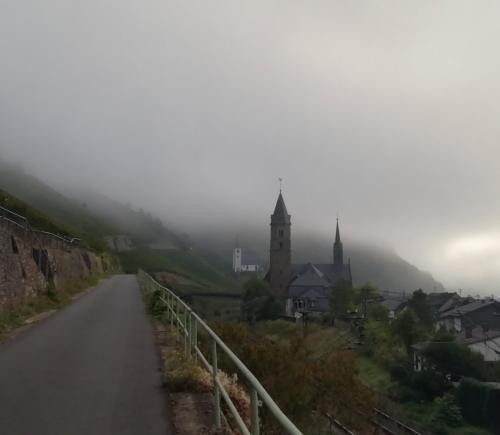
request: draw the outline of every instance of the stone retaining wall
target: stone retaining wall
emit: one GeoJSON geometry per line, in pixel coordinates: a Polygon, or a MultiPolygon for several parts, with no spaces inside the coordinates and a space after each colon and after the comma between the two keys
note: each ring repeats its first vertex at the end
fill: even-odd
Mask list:
{"type": "Polygon", "coordinates": [[[91,275],[100,274],[110,267],[105,260],[93,252],[74,246],[70,246],[48,237],[40,237],[19,227],[14,224],[0,220],[0,309],[14,307],[27,302],[31,298],[38,294],[47,292],[50,285],[56,291],[60,291],[69,285],[91,275]]]}

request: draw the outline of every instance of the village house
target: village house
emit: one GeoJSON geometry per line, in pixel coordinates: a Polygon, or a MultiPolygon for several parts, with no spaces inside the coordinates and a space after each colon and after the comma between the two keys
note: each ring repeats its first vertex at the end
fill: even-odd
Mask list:
{"type": "Polygon", "coordinates": [[[437,330],[442,329],[456,334],[460,333],[467,328],[474,329],[479,326],[487,330],[500,330],[500,302],[493,299],[482,299],[480,300],[474,300],[464,305],[459,305],[441,313],[436,325],[437,330]]]}
{"type": "MultiPolygon", "coordinates": [[[[436,324],[436,330],[443,330],[453,334],[456,343],[467,347],[471,350],[481,354],[486,362],[500,361],[500,302],[492,299],[479,299],[452,297],[439,309],[440,314],[436,324]]],[[[414,370],[421,371],[426,367],[424,352],[429,342],[413,344],[413,362],[414,370]]]]}
{"type": "MultiPolygon", "coordinates": [[[[493,362],[500,361],[500,330],[486,330],[482,327],[478,327],[474,328],[467,328],[455,336],[455,342],[460,345],[466,346],[473,351],[481,354],[486,362],[493,362]]],[[[424,342],[422,343],[418,343],[412,346],[413,354],[413,367],[415,371],[421,371],[427,368],[427,363],[424,355],[426,347],[429,345],[429,342],[424,342]]]]}

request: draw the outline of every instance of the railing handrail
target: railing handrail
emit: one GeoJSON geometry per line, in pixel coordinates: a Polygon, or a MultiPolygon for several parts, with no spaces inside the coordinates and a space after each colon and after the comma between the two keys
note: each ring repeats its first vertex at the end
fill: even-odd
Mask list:
{"type": "Polygon", "coordinates": [[[0,210],[1,210],[10,214],[17,217],[18,218],[28,223],[28,219],[26,217],[19,214],[2,206],[0,206],[0,210]]]}
{"type": "Polygon", "coordinates": [[[36,233],[40,234],[59,240],[63,242],[71,245],[82,240],[78,238],[67,238],[61,235],[42,230],[34,229],[29,222],[28,218],[0,205],[0,209],[3,213],[0,213],[0,219],[3,219],[22,228],[32,233],[36,233]],[[7,213],[12,216],[14,216],[19,220],[23,221],[22,225],[14,220],[4,216],[4,213],[7,213]]]}
{"type": "MultiPolygon", "coordinates": [[[[187,304],[171,290],[157,282],[156,280],[144,271],[140,270],[138,276],[147,278],[156,288],[165,291],[168,300],[162,299],[167,305],[172,314],[176,316],[178,324],[186,337],[186,343],[190,334],[191,324],[191,317],[196,320],[195,324],[201,325],[207,334],[211,337],[213,341],[229,358],[235,365],[250,385],[251,389],[255,391],[257,397],[251,397],[251,401],[255,402],[259,397],[282,427],[288,434],[297,435],[303,434],[283,412],[258,380],[246,366],[231,350],[224,342],[191,307],[187,304]],[[183,307],[185,313],[190,313],[190,327],[188,331],[187,320],[183,323],[175,312],[172,306],[169,305],[169,297],[174,300],[183,307]]],[[[244,433],[258,434],[259,430],[252,421],[252,433],[245,427],[241,427],[241,416],[235,416],[240,427],[244,433]]],[[[206,366],[211,367],[205,354],[203,356],[195,341],[194,346],[196,351],[200,356],[206,366]]],[[[225,394],[222,395],[226,401],[228,396],[218,378],[215,376],[215,381],[225,394]]],[[[252,415],[252,419],[257,417],[257,426],[258,426],[258,403],[251,403],[254,412],[257,412],[257,416],[252,415]]],[[[231,402],[228,406],[234,414],[235,409],[231,402]]],[[[197,332],[195,325],[195,337],[197,332]]],[[[188,340],[192,340],[191,336],[188,340]]]]}
{"type": "Polygon", "coordinates": [[[81,239],[79,238],[67,238],[58,234],[52,233],[47,231],[39,230],[31,230],[34,232],[47,236],[58,239],[67,243],[71,244],[75,241],[81,241],[81,239]]]}

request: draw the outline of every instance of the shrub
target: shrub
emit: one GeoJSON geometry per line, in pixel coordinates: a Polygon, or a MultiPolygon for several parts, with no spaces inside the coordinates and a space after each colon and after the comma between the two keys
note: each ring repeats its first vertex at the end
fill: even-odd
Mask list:
{"type": "Polygon", "coordinates": [[[454,342],[435,343],[431,342],[424,351],[425,358],[434,366],[436,370],[444,375],[450,374],[454,380],[464,376],[468,376],[483,379],[485,371],[484,359],[482,355],[454,342]]]}
{"type": "Polygon", "coordinates": [[[470,422],[475,424],[479,424],[490,428],[495,433],[500,434],[500,389],[496,384],[480,382],[471,378],[466,378],[461,381],[458,392],[458,397],[464,418],[470,422]]]}
{"type": "Polygon", "coordinates": [[[212,388],[211,383],[212,385],[211,375],[193,360],[186,359],[182,351],[173,351],[169,353],[166,363],[164,376],[165,382],[171,392],[189,391],[192,392],[210,392],[212,388]]]}
{"type": "Polygon", "coordinates": [[[161,300],[162,291],[158,289],[146,295],[146,303],[148,311],[151,315],[158,318],[161,317],[166,310],[165,305],[161,300]]]}
{"type": "Polygon", "coordinates": [[[407,366],[403,365],[396,365],[391,368],[391,378],[399,383],[395,393],[399,400],[404,401],[413,401],[432,400],[442,395],[450,389],[450,385],[444,377],[433,371],[429,371],[415,372],[407,366]]]}
{"type": "Polygon", "coordinates": [[[463,425],[463,420],[460,408],[456,400],[452,395],[447,394],[441,397],[437,397],[434,399],[435,409],[432,418],[432,423],[438,426],[443,425],[450,426],[454,428],[458,427],[463,425]]]}

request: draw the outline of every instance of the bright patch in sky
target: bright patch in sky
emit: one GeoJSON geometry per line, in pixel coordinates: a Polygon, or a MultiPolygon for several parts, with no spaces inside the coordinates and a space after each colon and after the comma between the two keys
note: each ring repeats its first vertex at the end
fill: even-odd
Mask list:
{"type": "Polygon", "coordinates": [[[477,235],[473,235],[455,239],[448,243],[446,250],[447,255],[450,260],[458,260],[466,257],[489,254],[496,252],[500,253],[500,235],[496,234],[481,234],[477,235]]]}
{"type": "Polygon", "coordinates": [[[435,249],[433,259],[433,268],[448,288],[455,290],[462,288],[466,294],[474,294],[480,293],[489,295],[492,293],[498,295],[500,291],[500,233],[495,231],[472,234],[451,239],[435,249]]]}

